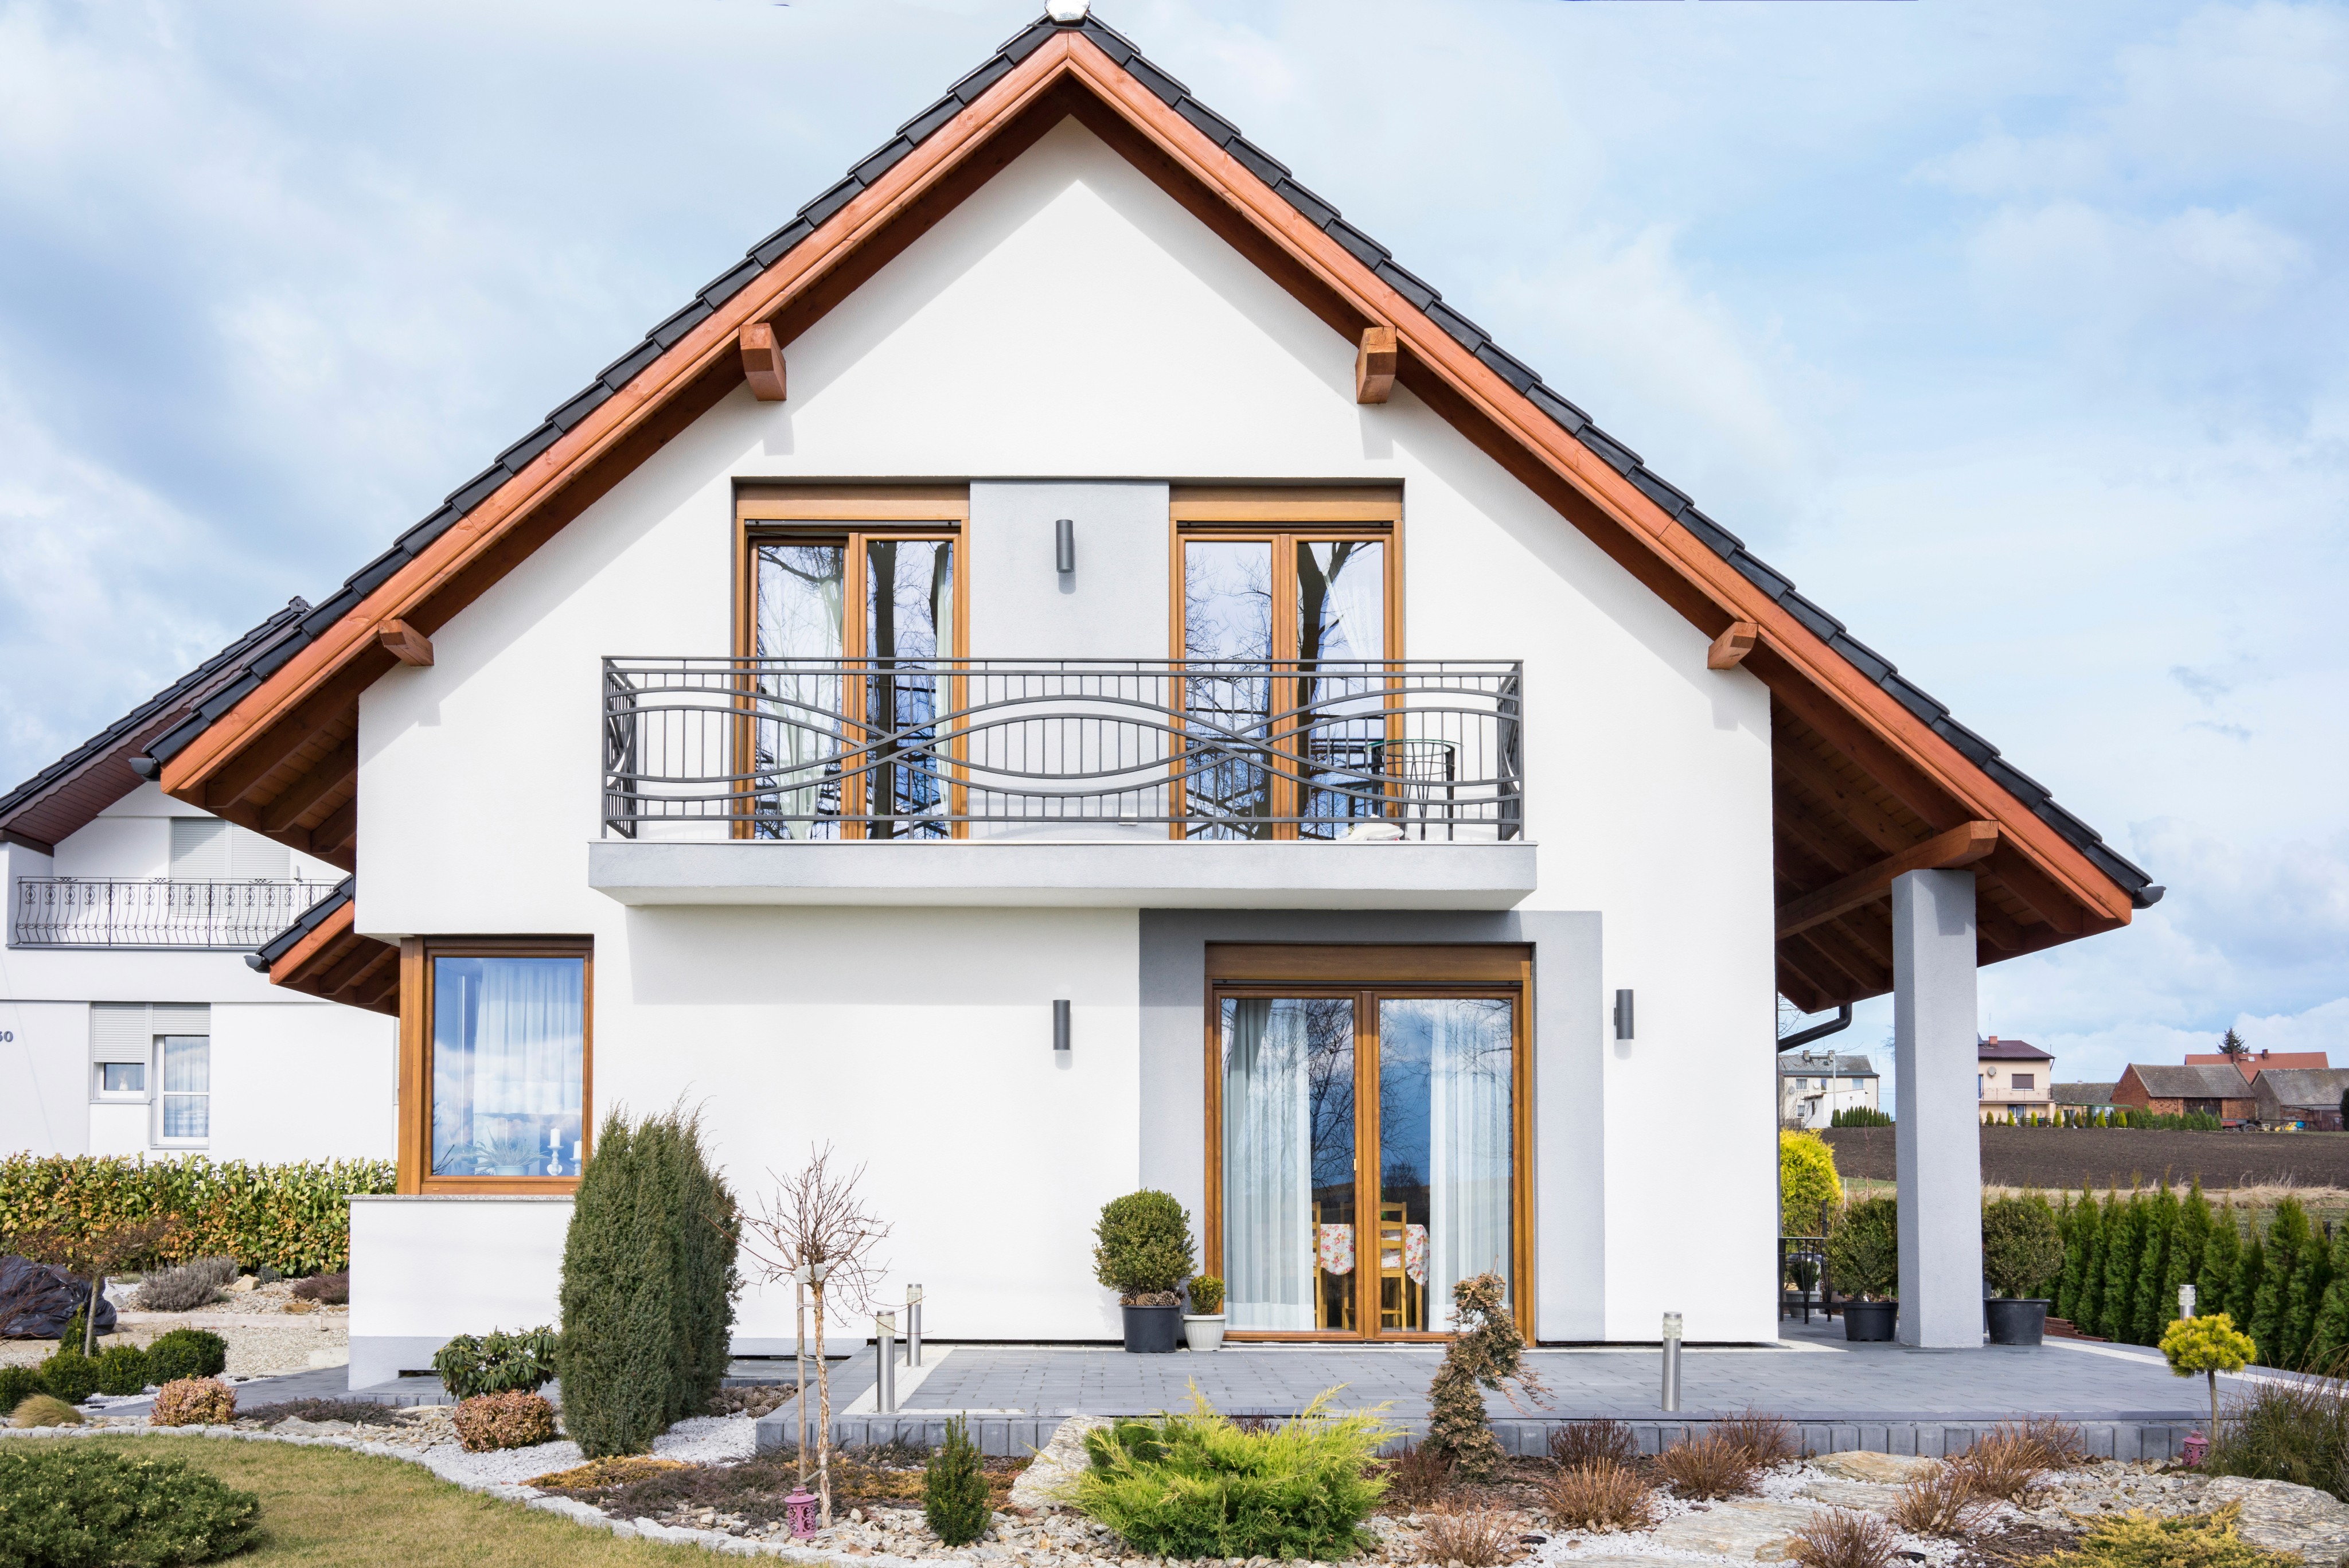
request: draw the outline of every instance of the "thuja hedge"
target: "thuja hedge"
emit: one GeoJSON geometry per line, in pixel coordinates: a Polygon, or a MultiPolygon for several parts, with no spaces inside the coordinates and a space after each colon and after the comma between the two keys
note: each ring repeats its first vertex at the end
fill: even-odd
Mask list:
{"type": "Polygon", "coordinates": [[[2182,1198],[2166,1185],[2153,1191],[2082,1193],[2065,1202],[2058,1216],[2064,1244],[2064,1269],[2054,1287],[2054,1313],[2090,1334],[2153,1346],[2178,1313],[2178,1286],[2195,1283],[2198,1313],[2227,1312],[2256,1341],[2261,1366],[2331,1372],[2349,1358],[2349,1226],[2338,1227],[2329,1241],[2296,1199],[2286,1197],[2261,1228],[2256,1216],[2229,1202],[2214,1207],[2197,1184],[2182,1198]]]}
{"type": "Polygon", "coordinates": [[[271,1267],[288,1276],[339,1272],[348,1268],[348,1197],[393,1191],[396,1168],[388,1161],[345,1160],[265,1165],[211,1161],[201,1157],[148,1160],[120,1158],[17,1155],[0,1159],[0,1251],[12,1251],[15,1237],[47,1231],[78,1231],[168,1215],[180,1223],[154,1258],[137,1261],[141,1266],[228,1254],[248,1268],[271,1267]]]}

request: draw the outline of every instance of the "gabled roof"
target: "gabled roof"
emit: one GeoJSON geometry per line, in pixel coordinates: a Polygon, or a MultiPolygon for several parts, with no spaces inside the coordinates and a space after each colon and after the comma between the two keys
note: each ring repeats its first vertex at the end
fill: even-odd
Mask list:
{"type": "Polygon", "coordinates": [[[2059,1082],[2050,1085],[2051,1098],[2057,1106],[2100,1106],[2112,1104],[2112,1093],[2117,1085],[2114,1083],[2059,1082]]]}
{"type": "Polygon", "coordinates": [[[57,844],[140,786],[141,780],[129,761],[171,728],[182,724],[205,700],[243,681],[253,665],[297,635],[297,621],[311,607],[298,597],[220,651],[0,798],[0,839],[12,839],[48,854],[57,844]]]}
{"type": "Polygon", "coordinates": [[[1779,989],[1809,1012],[1883,992],[1891,981],[1884,871],[1903,855],[1933,855],[1949,836],[1996,830],[1982,874],[1982,955],[1985,962],[2119,926],[2162,891],[2026,775],[1744,545],[1323,200],[1097,19],[1033,23],[547,417],[300,622],[296,634],[153,744],[151,766],[172,793],[348,867],[356,775],[337,762],[355,729],[357,693],[391,666],[375,633],[394,618],[429,634],[743,379],[737,335],[758,324],[785,346],[1060,119],[1074,116],[1342,335],[1391,327],[1400,339],[1398,379],[1710,637],[1750,622],[1758,639],[1744,666],[1772,688],[1780,895],[1852,899],[1779,939],[1779,989]],[[338,769],[331,787],[303,784],[323,763],[338,769]]]}
{"type": "Polygon", "coordinates": [[[2133,1076],[2150,1098],[2223,1098],[2244,1099],[2251,1097],[2250,1088],[2230,1066],[2131,1064],[2125,1069],[2124,1081],[2133,1076]]]}
{"type": "Polygon", "coordinates": [[[2300,1069],[2304,1068],[2324,1069],[2330,1066],[2328,1054],[2323,1052],[2273,1052],[2262,1049],[2255,1052],[2246,1052],[2240,1058],[2230,1058],[2224,1053],[2188,1054],[2183,1060],[2189,1064],[2232,1064],[2247,1081],[2261,1071],[2271,1068],[2300,1069]]]}
{"type": "Polygon", "coordinates": [[[2293,1106],[2312,1106],[2328,1109],[2337,1108],[2349,1089],[2349,1069],[2262,1068],[2252,1083],[2261,1102],[2293,1106]]]}
{"type": "Polygon", "coordinates": [[[398,947],[354,931],[356,877],[347,877],[284,930],[246,958],[248,965],[268,975],[272,982],[324,999],[397,1016],[399,982],[398,947]]]}
{"type": "Polygon", "coordinates": [[[1979,1042],[1977,1051],[1979,1060],[2053,1061],[2053,1054],[2020,1040],[1992,1037],[1979,1042]]]}
{"type": "Polygon", "coordinates": [[[1811,1059],[1799,1051],[1780,1055],[1776,1060],[1781,1076],[1813,1075],[1874,1077],[1878,1075],[1868,1056],[1862,1054],[1836,1054],[1827,1059],[1811,1059]]]}

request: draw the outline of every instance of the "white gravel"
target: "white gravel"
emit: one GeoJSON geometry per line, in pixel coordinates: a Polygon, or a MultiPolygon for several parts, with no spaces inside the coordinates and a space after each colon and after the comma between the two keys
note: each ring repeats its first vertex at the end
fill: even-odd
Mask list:
{"type": "MultiPolygon", "coordinates": [[[[453,1481],[483,1484],[517,1484],[583,1463],[584,1457],[576,1442],[566,1439],[525,1448],[470,1454],[453,1441],[423,1449],[418,1458],[435,1473],[453,1481]]],[[[737,1461],[750,1459],[755,1451],[755,1419],[745,1416],[697,1417],[683,1420],[655,1440],[654,1456],[698,1464],[737,1461]]]]}

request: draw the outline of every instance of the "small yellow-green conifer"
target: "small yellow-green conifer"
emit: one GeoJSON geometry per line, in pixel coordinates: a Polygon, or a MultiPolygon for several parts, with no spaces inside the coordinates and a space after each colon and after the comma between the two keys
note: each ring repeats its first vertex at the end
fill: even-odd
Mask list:
{"type": "Polygon", "coordinates": [[[2218,1418],[2216,1376],[2219,1371],[2236,1372],[2243,1369],[2257,1351],[2252,1338],[2236,1329],[2229,1314],[2222,1313],[2172,1320],[2158,1345],[2175,1375],[2184,1377],[2204,1373],[2209,1384],[2214,1434],[2218,1418]]]}

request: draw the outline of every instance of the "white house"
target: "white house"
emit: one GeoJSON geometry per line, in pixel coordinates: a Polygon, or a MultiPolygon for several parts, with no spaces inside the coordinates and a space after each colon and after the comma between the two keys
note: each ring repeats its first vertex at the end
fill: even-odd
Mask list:
{"type": "Polygon", "coordinates": [[[389,1157],[394,1149],[396,1026],[391,1017],[273,986],[247,957],[346,877],[344,868],[171,796],[132,773],[128,759],[247,673],[254,661],[284,644],[308,606],[298,600],[0,800],[0,846],[7,906],[5,950],[0,948],[0,1153],[150,1156],[198,1153],[226,1161],[389,1157]]]}
{"type": "MultiPolygon", "coordinates": [[[[1148,1185],[1181,1199],[1240,1338],[1391,1339],[1442,1331],[1454,1281],[1497,1268],[1526,1328],[1547,1341],[1652,1339],[1668,1308],[1701,1340],[1772,1336],[1775,995],[1813,1010],[1895,990],[1910,1239],[1906,1333],[1922,1344],[1979,1337],[1973,966],[2123,924],[2159,889],[1376,245],[1097,20],[1030,26],[300,622],[297,647],[157,741],[142,764],[171,794],[295,844],[355,809],[355,889],[269,948],[274,981],[310,992],[394,984],[401,1024],[399,1196],[354,1205],[354,1381],[415,1366],[450,1334],[550,1320],[569,1189],[605,1113],[693,1102],[746,1198],[830,1142],[892,1222],[890,1293],[920,1281],[936,1337],[1102,1341],[1118,1332],[1115,1300],[1091,1280],[1089,1229],[1104,1199],[1148,1185]]],[[[750,1291],[739,1346],[784,1345],[789,1293],[750,1291]]]]}
{"type": "Polygon", "coordinates": [[[1778,1059],[1780,1084],[1779,1120],[1783,1126],[1806,1129],[1830,1126],[1836,1113],[1856,1109],[1878,1110],[1879,1106],[1879,1075],[1866,1054],[1838,1054],[1828,1048],[1802,1048],[1782,1054],[1778,1059]]]}

